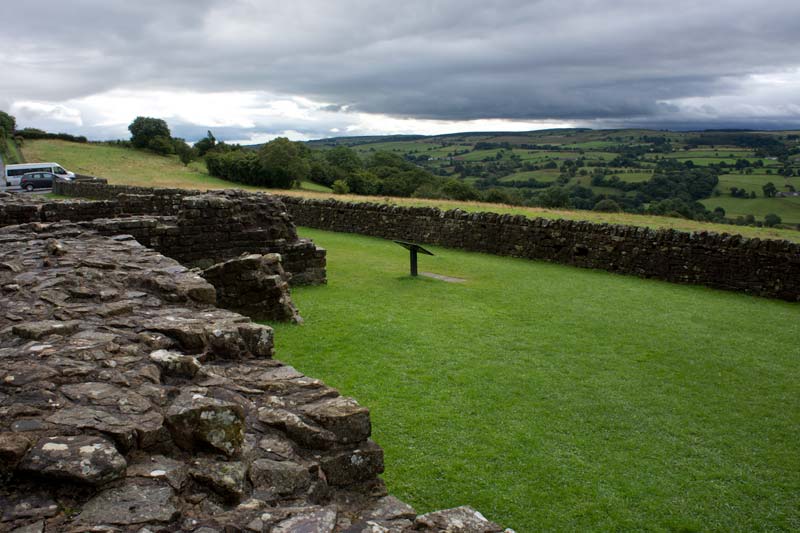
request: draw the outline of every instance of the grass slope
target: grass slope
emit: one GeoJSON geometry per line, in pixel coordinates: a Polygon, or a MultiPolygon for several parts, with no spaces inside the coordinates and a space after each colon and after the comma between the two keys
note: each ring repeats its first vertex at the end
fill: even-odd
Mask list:
{"type": "Polygon", "coordinates": [[[708,210],[719,206],[724,209],[728,217],[744,216],[748,214],[753,214],[758,218],[762,218],[767,214],[772,213],[780,216],[784,224],[800,224],[800,197],[769,198],[759,197],[752,199],[735,198],[728,195],[701,200],[708,210]]]}
{"type": "Polygon", "coordinates": [[[435,257],[422,256],[420,269],[468,279],[459,285],[407,276],[407,252],[391,242],[358,236],[301,230],[328,250],[329,286],[297,288],[292,295],[306,320],[306,326],[276,326],[277,357],[353,396],[371,409],[375,440],[385,448],[389,490],[423,510],[469,504],[516,531],[787,531],[800,529],[800,413],[798,329],[800,310],[796,305],[697,287],[684,286],[536,262],[434,248],[435,257]]]}
{"type": "Polygon", "coordinates": [[[105,177],[111,184],[205,189],[241,188],[251,190],[260,190],[307,197],[328,198],[358,202],[374,202],[413,206],[428,206],[449,209],[459,208],[468,211],[488,211],[506,214],[519,214],[531,217],[560,218],[602,223],[625,224],[686,231],[712,231],[722,233],[736,233],[750,237],[784,239],[800,242],[800,231],[784,230],[703,223],[679,218],[635,215],[623,213],[602,213],[587,211],[573,211],[442,200],[372,197],[349,195],[334,195],[330,192],[313,190],[272,191],[262,188],[236,184],[209,176],[202,162],[195,162],[187,169],[174,157],[164,157],[144,152],[109,145],[72,143],[56,140],[27,141],[23,150],[27,161],[55,161],[75,172],[105,177]]]}

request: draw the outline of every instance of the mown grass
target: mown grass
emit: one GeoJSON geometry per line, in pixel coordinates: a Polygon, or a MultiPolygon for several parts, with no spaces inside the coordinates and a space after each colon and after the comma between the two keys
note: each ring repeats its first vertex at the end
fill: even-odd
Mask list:
{"type": "Polygon", "coordinates": [[[318,198],[334,198],[345,201],[389,203],[398,205],[438,207],[442,209],[461,209],[474,212],[483,211],[556,219],[584,220],[599,223],[624,224],[685,231],[711,231],[721,233],[735,233],[750,237],[784,239],[800,242],[800,232],[791,230],[748,227],[705,223],[670,217],[647,216],[622,213],[603,213],[588,211],[573,211],[460,201],[337,195],[326,192],[302,190],[273,190],[236,184],[209,176],[201,163],[194,163],[187,169],[174,157],[166,157],[109,145],[71,143],[55,140],[38,140],[26,142],[24,153],[28,161],[56,161],[75,172],[105,177],[113,184],[125,185],[207,189],[239,188],[318,198]]]}
{"type": "Polygon", "coordinates": [[[683,286],[549,264],[431,247],[436,257],[421,257],[420,269],[467,279],[466,283],[454,284],[407,276],[407,252],[390,241],[304,229],[300,232],[328,250],[329,285],[294,289],[293,296],[307,324],[276,326],[277,357],[353,396],[371,409],[374,438],[386,451],[388,489],[422,511],[467,504],[516,531],[795,531],[800,529],[800,348],[798,344],[800,309],[797,305],[697,287],[683,286]]]}

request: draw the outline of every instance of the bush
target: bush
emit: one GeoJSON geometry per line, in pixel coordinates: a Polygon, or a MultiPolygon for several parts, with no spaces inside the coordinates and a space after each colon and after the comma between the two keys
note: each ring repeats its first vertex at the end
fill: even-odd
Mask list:
{"type": "Polygon", "coordinates": [[[198,157],[203,157],[211,150],[215,147],[217,143],[215,138],[210,130],[208,129],[207,136],[201,139],[194,144],[194,149],[196,152],[198,157]]]}
{"type": "Polygon", "coordinates": [[[781,223],[782,221],[781,217],[775,214],[771,213],[764,216],[764,225],[768,227],[773,227],[781,223]]]}
{"type": "Polygon", "coordinates": [[[147,144],[148,149],[160,155],[167,155],[175,153],[174,145],[171,138],[167,136],[156,136],[149,140],[147,144]]]}
{"type": "Polygon", "coordinates": [[[605,212],[618,212],[623,211],[621,207],[617,202],[612,199],[607,198],[600,201],[596,203],[593,209],[594,211],[605,212]]]}
{"type": "Polygon", "coordinates": [[[442,186],[441,191],[447,198],[462,201],[479,200],[479,194],[477,190],[469,184],[457,179],[450,179],[442,186]]]}
{"type": "Polygon", "coordinates": [[[332,189],[335,194],[349,194],[350,190],[346,181],[342,180],[335,180],[332,185],[332,189]]]}
{"type": "Polygon", "coordinates": [[[33,140],[40,139],[50,139],[61,140],[69,142],[84,143],[89,142],[85,136],[75,136],[65,133],[51,133],[35,128],[25,128],[17,131],[15,135],[20,138],[33,140]]]}
{"type": "Polygon", "coordinates": [[[499,204],[512,205],[515,203],[512,197],[507,193],[501,190],[497,189],[489,189],[484,193],[483,197],[483,201],[490,203],[495,203],[499,204]]]}
{"type": "Polygon", "coordinates": [[[209,174],[230,181],[247,184],[256,185],[263,184],[261,169],[257,152],[246,150],[234,150],[226,151],[212,150],[206,154],[205,159],[209,174]]]}

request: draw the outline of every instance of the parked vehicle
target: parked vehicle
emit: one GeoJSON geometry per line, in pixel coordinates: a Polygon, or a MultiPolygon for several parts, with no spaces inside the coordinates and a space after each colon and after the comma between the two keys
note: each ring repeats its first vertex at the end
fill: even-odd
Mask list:
{"type": "Polygon", "coordinates": [[[30,192],[38,188],[52,188],[54,181],[61,178],[50,172],[29,172],[21,176],[19,184],[21,188],[30,192]]]}
{"type": "Polygon", "coordinates": [[[4,179],[7,186],[15,186],[20,185],[20,179],[24,174],[34,172],[48,172],[54,174],[62,179],[69,180],[74,179],[75,174],[65,169],[57,163],[51,162],[35,163],[14,164],[6,165],[4,179]]]}

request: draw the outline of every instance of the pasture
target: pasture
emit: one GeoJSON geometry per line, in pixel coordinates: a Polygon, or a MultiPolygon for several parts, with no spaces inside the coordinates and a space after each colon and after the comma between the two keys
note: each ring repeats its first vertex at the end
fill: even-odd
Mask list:
{"type": "Polygon", "coordinates": [[[728,195],[706,199],[701,201],[709,210],[719,206],[725,209],[727,217],[734,217],[752,214],[758,219],[762,219],[765,215],[772,213],[781,217],[783,224],[800,224],[800,197],[772,198],[766,198],[762,196],[752,199],[735,198],[728,195]]]}
{"type": "Polygon", "coordinates": [[[791,178],[787,179],[782,176],[775,174],[756,173],[750,174],[743,174],[735,173],[733,174],[724,174],[720,176],[717,189],[724,194],[730,194],[730,188],[733,187],[744,189],[748,192],[754,192],[759,196],[763,196],[763,186],[767,183],[771,182],[777,187],[778,191],[786,191],[785,185],[790,184],[800,188],[800,179],[796,178],[791,178]]]}
{"type": "Polygon", "coordinates": [[[550,264],[431,247],[436,256],[422,258],[419,269],[467,279],[463,284],[408,277],[407,252],[389,241],[301,228],[301,234],[328,249],[329,285],[293,289],[293,297],[306,321],[305,326],[276,325],[276,357],[354,397],[371,409],[374,438],[386,451],[388,489],[421,511],[468,504],[516,531],[797,531],[800,527],[800,394],[795,377],[800,373],[799,310],[797,305],[693,286],[682,286],[550,264]]]}

